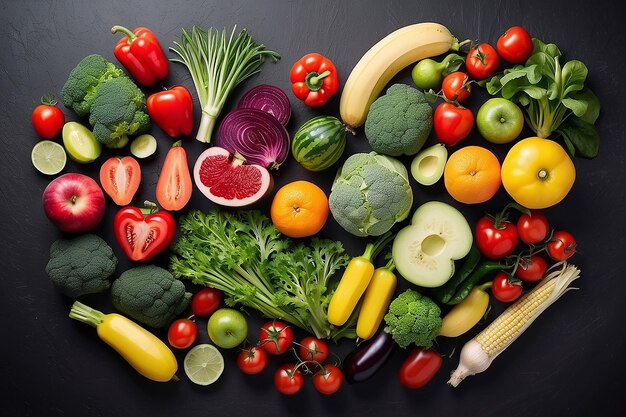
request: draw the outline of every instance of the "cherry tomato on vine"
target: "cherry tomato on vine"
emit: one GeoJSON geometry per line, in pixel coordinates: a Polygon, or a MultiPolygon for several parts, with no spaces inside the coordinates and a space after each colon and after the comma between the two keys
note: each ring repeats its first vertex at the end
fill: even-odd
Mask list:
{"type": "Polygon", "coordinates": [[[40,105],[36,106],[31,115],[31,121],[36,132],[39,136],[45,139],[52,139],[60,133],[65,123],[65,118],[63,112],[56,106],[57,102],[53,97],[42,97],[40,105]]]}
{"type": "Polygon", "coordinates": [[[467,74],[463,72],[458,71],[449,74],[443,79],[442,86],[442,91],[445,98],[452,101],[463,102],[469,98],[471,90],[471,84],[468,84],[469,78],[467,74]]]}
{"type": "Polygon", "coordinates": [[[333,394],[339,390],[343,381],[343,373],[337,366],[330,364],[327,364],[323,366],[324,367],[313,375],[312,380],[314,386],[318,392],[328,395],[333,394]]]}
{"type": "Polygon", "coordinates": [[[491,289],[492,293],[496,299],[502,302],[511,302],[519,298],[523,290],[521,282],[516,282],[507,273],[500,271],[493,280],[491,289]]]}
{"type": "Polygon", "coordinates": [[[535,282],[543,278],[546,272],[547,268],[547,264],[545,260],[542,256],[536,254],[529,257],[523,258],[520,262],[514,275],[522,281],[527,282],[535,282]]]}
{"type": "Polygon", "coordinates": [[[287,395],[292,395],[297,393],[302,387],[304,378],[302,373],[298,370],[294,364],[284,364],[276,370],[273,380],[275,388],[282,394],[287,395]]]}
{"type": "Polygon", "coordinates": [[[527,244],[535,244],[544,240],[548,235],[550,231],[550,225],[543,211],[537,209],[530,211],[530,215],[523,212],[517,222],[517,229],[521,240],[527,244]]]}
{"type": "Polygon", "coordinates": [[[486,43],[482,43],[470,49],[466,58],[466,69],[468,74],[475,80],[482,80],[487,78],[494,74],[498,67],[499,63],[498,55],[495,49],[490,45],[486,43]]]}
{"type": "Polygon", "coordinates": [[[192,345],[196,339],[197,335],[197,326],[192,320],[184,318],[185,319],[179,319],[172,322],[168,330],[168,342],[172,347],[180,349],[185,349],[192,345]]]}
{"type": "Polygon", "coordinates": [[[300,343],[299,350],[299,356],[301,360],[306,361],[316,361],[320,363],[324,362],[329,355],[329,348],[327,343],[322,340],[312,336],[308,336],[303,339],[300,343]]]}
{"type": "Polygon", "coordinates": [[[546,246],[548,254],[553,261],[564,261],[570,258],[576,251],[576,241],[574,237],[571,233],[564,231],[556,231],[546,246]]]}
{"type": "Polygon", "coordinates": [[[259,334],[259,344],[268,354],[275,355],[279,355],[285,353],[293,343],[293,331],[291,327],[285,323],[277,320],[265,323],[261,328],[259,334]]]}
{"type": "Polygon", "coordinates": [[[441,367],[443,361],[441,356],[435,350],[419,348],[413,349],[409,355],[402,364],[398,373],[398,377],[401,384],[407,388],[414,389],[421,388],[431,380],[441,367]]]}
{"type": "Polygon", "coordinates": [[[220,290],[212,288],[204,288],[194,294],[191,300],[191,307],[192,313],[196,316],[209,316],[218,309],[222,301],[222,293],[220,290]]]}
{"type": "Polygon", "coordinates": [[[267,353],[261,348],[257,346],[251,346],[241,350],[237,357],[237,367],[244,373],[250,375],[261,373],[265,368],[268,360],[267,353]]]}
{"type": "Polygon", "coordinates": [[[453,146],[469,135],[474,124],[474,116],[470,109],[462,107],[458,107],[450,103],[444,102],[437,107],[434,113],[434,129],[437,137],[440,142],[449,147],[453,146]]]}
{"type": "Polygon", "coordinates": [[[496,45],[498,54],[506,61],[513,64],[519,64],[524,62],[531,56],[533,49],[532,39],[529,33],[523,28],[519,26],[513,26],[501,35],[498,40],[496,45]]]}
{"type": "Polygon", "coordinates": [[[519,238],[517,229],[515,225],[508,221],[504,220],[497,221],[490,216],[483,216],[477,223],[475,231],[476,243],[481,253],[486,257],[490,259],[499,259],[510,255],[515,249],[518,243],[519,238]]]}

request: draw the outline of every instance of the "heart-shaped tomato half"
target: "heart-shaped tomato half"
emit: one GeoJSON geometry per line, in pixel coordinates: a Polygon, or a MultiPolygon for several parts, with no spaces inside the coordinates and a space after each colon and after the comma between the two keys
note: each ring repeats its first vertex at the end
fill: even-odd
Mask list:
{"type": "Polygon", "coordinates": [[[129,206],[119,210],[114,219],[114,234],[118,243],[129,258],[134,261],[144,261],[148,260],[169,247],[174,237],[176,229],[176,222],[173,216],[169,212],[165,211],[150,212],[147,214],[138,207],[129,206]]]}
{"type": "Polygon", "coordinates": [[[100,172],[100,181],[103,189],[118,206],[127,206],[132,200],[139,187],[141,179],[141,170],[138,162],[133,157],[128,156],[124,157],[112,157],[105,161],[101,167],[100,172]]]}

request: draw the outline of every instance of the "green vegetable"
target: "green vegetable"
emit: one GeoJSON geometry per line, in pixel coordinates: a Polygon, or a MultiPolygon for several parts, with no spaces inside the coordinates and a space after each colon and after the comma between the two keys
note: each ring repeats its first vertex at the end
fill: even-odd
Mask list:
{"type": "Polygon", "coordinates": [[[191,293],[186,292],[184,284],[175,278],[165,269],[152,265],[145,265],[130,269],[122,273],[119,278],[114,281],[111,290],[112,304],[116,309],[138,321],[154,328],[161,328],[167,326],[175,317],[183,312],[187,307],[191,297],[191,293]]]}
{"type": "Polygon", "coordinates": [[[150,118],[146,112],[146,103],[144,94],[127,76],[108,80],[97,88],[90,110],[89,122],[93,127],[93,133],[97,140],[106,146],[113,148],[123,147],[128,141],[128,135],[138,135],[147,131],[150,126],[150,118]]]}
{"type": "Polygon", "coordinates": [[[459,55],[454,53],[451,53],[444,58],[441,62],[434,61],[433,59],[428,58],[420,60],[414,67],[412,70],[412,78],[417,88],[422,90],[437,89],[437,90],[441,88],[443,78],[447,75],[458,70],[465,61],[465,59],[459,55]]]}
{"type": "Polygon", "coordinates": [[[394,84],[387,90],[386,94],[380,97],[370,106],[365,125],[365,134],[373,150],[381,154],[395,156],[416,154],[424,145],[433,127],[433,111],[423,92],[404,84],[394,84]]]}
{"type": "Polygon", "coordinates": [[[74,298],[89,294],[102,292],[110,287],[109,277],[113,274],[117,266],[117,259],[109,245],[101,238],[93,234],[86,234],[68,239],[59,239],[52,244],[50,250],[50,259],[46,267],[46,271],[55,286],[65,295],[74,298]]]}
{"type": "Polygon", "coordinates": [[[408,216],[413,200],[412,190],[409,183],[407,170],[401,162],[393,158],[372,152],[354,154],[347,159],[334,180],[329,198],[330,211],[337,222],[350,233],[357,236],[378,236],[387,232],[396,222],[404,220],[408,216]]]}
{"type": "Polygon", "coordinates": [[[194,210],[179,220],[180,237],[172,247],[175,254],[171,260],[170,269],[176,278],[191,279],[194,283],[218,289],[224,292],[226,305],[233,306],[238,304],[257,310],[266,317],[283,320],[314,334],[318,337],[338,339],[342,337],[355,338],[358,314],[354,314],[343,327],[330,326],[327,317],[327,308],[337,283],[334,277],[337,271],[346,266],[349,259],[340,242],[312,238],[309,244],[295,243],[281,235],[269,218],[257,211],[241,211],[231,212],[212,210],[206,213],[194,210]]]}
{"type": "Polygon", "coordinates": [[[80,116],[84,116],[89,113],[97,88],[108,80],[114,78],[126,76],[121,69],[116,68],[114,64],[97,54],[91,54],[82,59],[70,73],[61,91],[61,97],[62,101],[66,107],[71,108],[80,116]]]}
{"type": "Polygon", "coordinates": [[[421,347],[429,348],[440,330],[442,324],[441,311],[437,304],[429,298],[413,290],[409,289],[398,295],[391,303],[388,312],[384,317],[386,325],[384,331],[391,335],[394,340],[400,347],[405,348],[412,344],[421,347]]]}
{"type": "Polygon", "coordinates": [[[448,303],[455,294],[459,286],[467,279],[478,264],[481,258],[481,254],[477,247],[473,245],[468,255],[464,258],[464,262],[461,268],[457,269],[452,277],[443,285],[432,290],[429,295],[438,302],[443,303],[448,303]]]}
{"type": "Polygon", "coordinates": [[[520,104],[525,110],[525,120],[530,127],[539,137],[546,138],[553,136],[561,136],[570,155],[577,155],[588,158],[597,156],[600,138],[594,126],[600,111],[600,102],[591,90],[584,85],[588,71],[584,63],[575,59],[561,64],[562,56],[558,47],[553,44],[546,44],[537,39],[533,39],[533,54],[524,65],[517,65],[491,78],[486,84],[487,91],[493,95],[497,95],[520,104]]]}
{"type": "Polygon", "coordinates": [[[249,77],[259,72],[262,64],[266,58],[271,58],[275,63],[281,56],[275,52],[265,50],[264,45],[256,43],[244,28],[235,36],[236,26],[228,37],[224,29],[221,33],[212,27],[205,31],[194,26],[190,32],[183,29],[180,42],[174,42],[174,47],[169,48],[180,57],[171,61],[184,64],[189,70],[195,85],[202,110],[200,125],[196,138],[203,142],[210,142],[211,136],[216,120],[222,109],[227,98],[234,88],[249,77]]]}
{"type": "Polygon", "coordinates": [[[321,115],[314,117],[303,124],[294,135],[291,146],[292,151],[294,158],[306,169],[312,171],[321,171],[328,168],[339,160],[345,148],[346,142],[346,128],[341,121],[334,117],[321,115]]]}
{"type": "Polygon", "coordinates": [[[501,263],[497,261],[482,261],[472,272],[456,289],[453,296],[448,300],[447,304],[452,305],[458,304],[466,298],[474,287],[483,277],[492,272],[509,269],[513,266],[505,263],[501,263]]]}

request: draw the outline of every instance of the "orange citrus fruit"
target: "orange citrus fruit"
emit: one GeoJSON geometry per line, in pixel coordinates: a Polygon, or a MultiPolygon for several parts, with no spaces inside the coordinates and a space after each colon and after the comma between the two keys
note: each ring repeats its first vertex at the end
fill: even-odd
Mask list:
{"type": "Polygon", "coordinates": [[[444,180],[445,186],[449,194],[456,200],[462,203],[470,204],[481,203],[486,201],[493,197],[501,185],[501,170],[500,164],[496,156],[486,148],[478,146],[467,146],[458,150],[451,155],[446,164],[444,171],[444,180]]]}
{"type": "Polygon", "coordinates": [[[278,190],[273,199],[270,210],[272,222],[280,232],[289,237],[297,238],[311,236],[317,233],[324,226],[329,214],[329,206],[328,199],[324,191],[314,184],[307,181],[301,180],[289,183],[278,190]]]}

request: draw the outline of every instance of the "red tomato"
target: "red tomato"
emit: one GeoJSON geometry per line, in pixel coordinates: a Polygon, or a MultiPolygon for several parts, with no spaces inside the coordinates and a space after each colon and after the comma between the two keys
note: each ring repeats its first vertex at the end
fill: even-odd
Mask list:
{"type": "Polygon", "coordinates": [[[407,388],[412,389],[417,389],[422,387],[428,383],[440,369],[443,361],[441,356],[436,352],[430,349],[426,350],[418,347],[413,350],[405,360],[401,366],[398,375],[400,383],[407,388]]]}
{"type": "Polygon", "coordinates": [[[504,272],[499,272],[495,277],[492,282],[492,288],[491,286],[492,293],[496,299],[502,302],[511,302],[517,299],[521,295],[523,288],[520,282],[512,282],[510,275],[504,272]]]}
{"type": "Polygon", "coordinates": [[[556,231],[553,235],[546,247],[549,257],[555,261],[564,261],[570,258],[576,251],[576,241],[573,235],[565,231],[556,231]]]}
{"type": "Polygon", "coordinates": [[[510,255],[515,249],[518,243],[518,232],[515,225],[508,221],[501,221],[497,227],[493,219],[489,216],[483,216],[477,223],[475,231],[476,243],[482,255],[490,259],[499,259],[510,255]]]}
{"type": "Polygon", "coordinates": [[[328,395],[333,394],[339,390],[343,381],[343,373],[339,368],[331,364],[327,364],[323,366],[324,367],[313,375],[312,380],[314,386],[318,392],[328,395]]]}
{"type": "Polygon", "coordinates": [[[118,206],[125,206],[130,204],[139,187],[141,180],[141,169],[139,164],[136,159],[130,156],[126,156],[122,158],[118,157],[112,157],[106,160],[101,166],[99,175],[101,184],[103,189],[118,206]]]}
{"type": "Polygon", "coordinates": [[[466,68],[468,73],[473,79],[478,80],[486,79],[496,72],[499,64],[499,59],[496,50],[490,45],[486,43],[483,43],[470,49],[466,58],[466,68]]]}
{"type": "Polygon", "coordinates": [[[193,344],[197,336],[197,328],[196,323],[189,319],[178,319],[171,323],[168,332],[168,342],[173,348],[183,349],[187,348],[193,344]]]}
{"type": "Polygon", "coordinates": [[[439,141],[445,145],[449,146],[453,146],[468,136],[474,124],[474,116],[470,109],[455,106],[446,102],[440,104],[436,109],[434,113],[434,127],[436,135],[439,141]]]}
{"type": "Polygon", "coordinates": [[[265,323],[260,329],[259,342],[260,346],[269,354],[274,355],[279,355],[285,353],[291,345],[293,341],[293,331],[290,326],[285,323],[275,320],[274,321],[265,323]]]}
{"type": "Polygon", "coordinates": [[[531,210],[530,215],[523,213],[520,217],[517,223],[517,227],[520,239],[527,244],[535,244],[544,240],[548,235],[550,231],[550,226],[546,217],[542,211],[537,209],[538,210],[531,210]]]}
{"type": "Polygon", "coordinates": [[[31,121],[36,132],[41,138],[50,139],[58,135],[61,131],[65,122],[64,113],[56,106],[57,102],[52,98],[46,97],[42,97],[41,102],[33,111],[31,117],[31,121]]]}
{"type": "Polygon", "coordinates": [[[166,210],[176,211],[184,208],[191,198],[193,186],[187,159],[186,152],[182,146],[180,140],[172,145],[166,157],[157,182],[156,193],[157,200],[162,207],[166,210]]]}
{"type": "Polygon", "coordinates": [[[300,343],[299,352],[300,359],[304,361],[317,361],[319,364],[325,361],[329,355],[329,349],[328,344],[324,341],[313,336],[309,336],[304,338],[300,343]]]}
{"type": "Polygon", "coordinates": [[[237,358],[237,367],[244,373],[250,375],[261,373],[265,368],[268,360],[267,353],[262,349],[257,346],[251,346],[240,351],[237,358]]]}
{"type": "Polygon", "coordinates": [[[274,375],[273,381],[276,388],[281,394],[288,395],[296,394],[302,387],[303,383],[303,374],[292,364],[284,364],[277,369],[274,375]]]}
{"type": "Polygon", "coordinates": [[[500,36],[496,45],[498,54],[506,61],[513,64],[519,64],[524,62],[532,55],[533,47],[531,36],[529,34],[525,29],[519,26],[513,26],[500,36]]]}
{"type": "Polygon", "coordinates": [[[194,294],[191,300],[191,308],[193,315],[202,317],[203,316],[208,316],[218,309],[222,300],[222,293],[220,290],[212,288],[204,288],[194,294]]]}
{"type": "Polygon", "coordinates": [[[515,275],[516,277],[525,282],[535,282],[543,278],[546,272],[547,268],[547,264],[544,258],[539,255],[535,254],[528,258],[523,258],[520,262],[516,270],[515,275]]]}
{"type": "Polygon", "coordinates": [[[471,84],[468,84],[469,78],[466,73],[460,72],[452,72],[443,79],[442,86],[442,92],[446,99],[453,101],[462,102],[469,98],[471,90],[471,84]]]}

